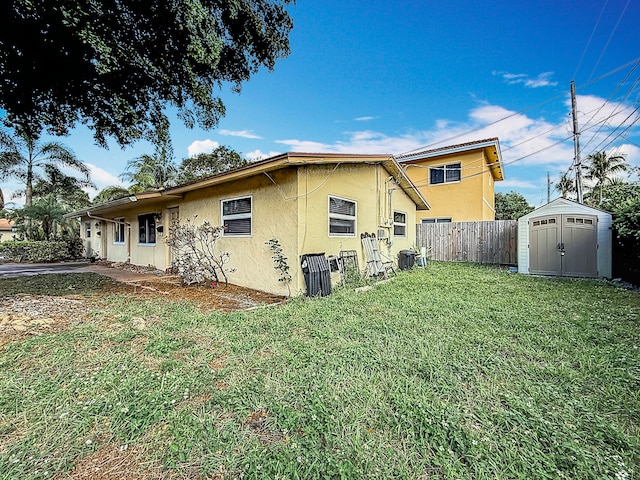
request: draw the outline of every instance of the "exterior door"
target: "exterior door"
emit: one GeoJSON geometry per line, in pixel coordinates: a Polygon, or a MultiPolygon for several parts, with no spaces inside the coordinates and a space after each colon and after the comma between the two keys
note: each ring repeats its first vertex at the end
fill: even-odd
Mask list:
{"type": "Polygon", "coordinates": [[[529,272],[535,274],[586,277],[597,277],[597,217],[588,215],[563,214],[538,217],[530,219],[529,272]]]}
{"type": "Polygon", "coordinates": [[[597,277],[597,217],[585,215],[563,215],[562,226],[562,241],[564,245],[563,266],[562,274],[566,276],[593,277],[597,277]]]}
{"type": "Polygon", "coordinates": [[[562,258],[558,250],[561,243],[561,231],[559,227],[561,220],[561,215],[553,215],[551,216],[540,217],[530,220],[530,239],[529,260],[530,264],[529,269],[531,273],[545,275],[562,275],[562,258]]]}

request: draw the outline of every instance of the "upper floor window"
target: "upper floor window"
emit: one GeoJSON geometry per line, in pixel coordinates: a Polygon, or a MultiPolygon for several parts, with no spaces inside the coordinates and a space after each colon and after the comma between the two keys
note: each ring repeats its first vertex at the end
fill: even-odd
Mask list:
{"type": "Polygon", "coordinates": [[[444,223],[450,223],[452,222],[452,218],[448,217],[450,218],[423,218],[421,221],[422,224],[444,223]]]}
{"type": "Polygon", "coordinates": [[[114,243],[124,243],[125,239],[124,241],[125,229],[124,218],[117,218],[119,219],[115,219],[115,221],[120,223],[115,223],[113,224],[114,232],[114,243]]]}
{"type": "Polygon", "coordinates": [[[222,214],[221,217],[224,228],[224,236],[251,236],[252,232],[252,196],[238,198],[227,200],[222,200],[221,205],[222,214]]]}
{"type": "Polygon", "coordinates": [[[394,221],[393,226],[394,232],[394,236],[398,236],[405,237],[407,233],[406,213],[397,211],[394,211],[394,221]]]}
{"type": "Polygon", "coordinates": [[[152,213],[138,216],[139,232],[139,244],[156,244],[156,227],[155,214],[152,213]]]}
{"type": "Polygon", "coordinates": [[[356,202],[337,197],[329,196],[329,236],[355,236],[356,228],[356,202]]]}
{"type": "Polygon", "coordinates": [[[85,234],[86,238],[90,238],[91,236],[91,223],[90,221],[88,222],[84,222],[85,230],[85,234]]]}
{"type": "Polygon", "coordinates": [[[430,174],[430,184],[438,184],[458,182],[461,180],[461,163],[456,163],[432,167],[429,168],[430,174]]]}

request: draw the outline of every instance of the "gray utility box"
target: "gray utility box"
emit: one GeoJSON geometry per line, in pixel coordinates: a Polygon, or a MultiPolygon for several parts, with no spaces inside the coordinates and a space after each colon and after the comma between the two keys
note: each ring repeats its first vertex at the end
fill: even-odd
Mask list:
{"type": "Polygon", "coordinates": [[[323,251],[323,253],[301,255],[301,267],[303,272],[307,294],[307,296],[312,297],[320,295],[327,296],[331,294],[331,273],[329,263],[323,251]]]}

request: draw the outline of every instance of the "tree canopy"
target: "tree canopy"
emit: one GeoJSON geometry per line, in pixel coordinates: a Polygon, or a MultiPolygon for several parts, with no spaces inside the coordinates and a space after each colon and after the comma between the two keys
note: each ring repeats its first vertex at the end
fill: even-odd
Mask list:
{"type": "Polygon", "coordinates": [[[154,139],[159,131],[166,131],[168,124],[165,108],[173,105],[188,128],[197,124],[207,129],[215,126],[226,109],[214,92],[228,82],[237,90],[261,67],[273,69],[276,61],[289,53],[289,34],[294,25],[285,7],[295,0],[198,0],[149,1],[129,0],[110,1],[98,0],[6,0],[0,3],[0,108],[7,112],[6,123],[26,127],[32,135],[37,135],[45,128],[52,133],[64,134],[80,120],[92,129],[98,143],[106,146],[106,137],[114,137],[121,146],[141,138],[154,139]]]}
{"type": "Polygon", "coordinates": [[[38,169],[44,168],[48,165],[58,165],[73,168],[83,175],[86,186],[92,185],[89,181],[90,173],[89,168],[81,161],[75,155],[70,149],[58,142],[50,142],[42,143],[38,141],[38,136],[31,135],[27,129],[18,128],[14,136],[3,130],[0,130],[0,173],[6,176],[15,178],[25,185],[24,195],[25,199],[25,207],[32,206],[33,188],[33,183],[38,180],[38,169]]]}
{"type": "Polygon", "coordinates": [[[516,220],[522,216],[527,214],[533,210],[533,207],[529,205],[525,197],[521,194],[512,191],[505,194],[499,192],[495,194],[495,220],[516,220]]]}
{"type": "Polygon", "coordinates": [[[137,193],[150,190],[160,190],[174,185],[178,171],[174,161],[173,151],[170,140],[166,140],[156,145],[156,150],[153,155],[145,154],[128,161],[126,169],[119,177],[123,180],[128,181],[133,183],[129,189],[132,193],[137,193]]]}
{"type": "Polygon", "coordinates": [[[242,158],[240,154],[229,147],[223,146],[219,146],[210,153],[201,153],[191,157],[183,159],[179,168],[178,177],[178,184],[187,183],[223,172],[229,170],[247,165],[249,161],[242,158]]]}

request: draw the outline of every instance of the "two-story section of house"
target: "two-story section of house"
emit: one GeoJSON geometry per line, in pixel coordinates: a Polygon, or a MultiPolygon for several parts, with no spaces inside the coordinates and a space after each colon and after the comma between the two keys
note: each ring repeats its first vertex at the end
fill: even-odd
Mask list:
{"type": "Polygon", "coordinates": [[[459,221],[495,220],[494,197],[494,183],[504,179],[504,172],[498,137],[413,153],[395,157],[403,166],[406,173],[424,197],[429,199],[430,209],[416,211],[416,223],[433,223],[459,221]]]}

